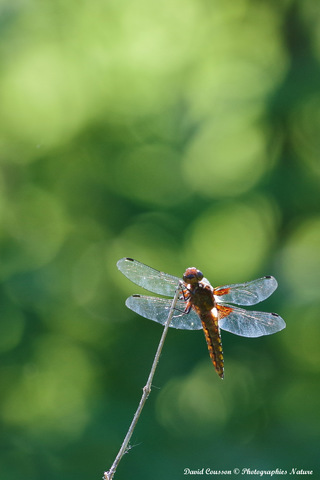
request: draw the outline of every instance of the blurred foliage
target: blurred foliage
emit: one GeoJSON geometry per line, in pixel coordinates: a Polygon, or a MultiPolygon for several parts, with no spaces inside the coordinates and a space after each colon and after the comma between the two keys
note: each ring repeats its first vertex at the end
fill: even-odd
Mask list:
{"type": "Polygon", "coordinates": [[[123,306],[126,296],[138,290],[116,270],[116,261],[126,255],[178,276],[189,266],[198,266],[214,285],[247,281],[266,274],[276,275],[280,288],[260,309],[276,311],[287,321],[287,329],[269,338],[247,339],[223,333],[225,380],[221,382],[212,368],[202,332],[170,331],[156,376],[154,388],[131,443],[138,444],[120,464],[117,478],[183,478],[183,468],[301,468],[317,470],[320,421],[319,287],[320,283],[320,4],[313,0],[239,1],[178,0],[171,2],[87,0],[63,2],[58,0],[2,0],[0,7],[0,192],[1,318],[0,325],[1,381],[0,408],[1,430],[0,479],[99,479],[116,455],[140,397],[161,332],[160,327],[131,313],[123,306]]]}

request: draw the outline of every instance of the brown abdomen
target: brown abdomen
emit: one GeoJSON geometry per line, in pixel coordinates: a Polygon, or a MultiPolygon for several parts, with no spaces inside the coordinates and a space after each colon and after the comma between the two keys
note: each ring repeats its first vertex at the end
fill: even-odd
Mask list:
{"type": "Polygon", "coordinates": [[[199,315],[201,319],[204,332],[209,352],[211,359],[216,371],[220,377],[220,378],[224,379],[224,362],[223,355],[221,338],[218,324],[218,320],[211,312],[207,312],[209,313],[199,315]]]}

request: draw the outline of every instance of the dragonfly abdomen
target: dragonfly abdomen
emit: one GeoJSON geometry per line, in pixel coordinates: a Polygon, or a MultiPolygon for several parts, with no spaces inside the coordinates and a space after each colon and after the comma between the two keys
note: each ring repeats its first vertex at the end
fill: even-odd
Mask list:
{"type": "Polygon", "coordinates": [[[205,313],[201,313],[200,317],[202,324],[208,348],[211,359],[216,371],[220,377],[220,378],[224,379],[224,363],[222,345],[220,331],[218,324],[218,319],[210,311],[205,313]]]}

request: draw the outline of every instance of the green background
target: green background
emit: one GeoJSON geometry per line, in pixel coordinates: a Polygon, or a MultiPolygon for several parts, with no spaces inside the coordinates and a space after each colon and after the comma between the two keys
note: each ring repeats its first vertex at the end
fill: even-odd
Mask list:
{"type": "Polygon", "coordinates": [[[198,266],[214,286],[246,281],[268,274],[276,276],[280,287],[259,309],[278,312],[287,322],[287,329],[269,337],[247,339],[222,332],[226,378],[220,381],[210,361],[202,332],[170,330],[154,381],[154,387],[132,439],[132,449],[119,466],[115,479],[182,479],[185,467],[229,470],[235,468],[280,469],[302,468],[319,472],[320,391],[319,305],[320,261],[320,3],[314,0],[264,0],[258,1],[180,0],[157,2],[147,0],[38,0],[0,1],[0,256],[1,299],[0,306],[0,413],[1,428],[0,479],[99,479],[112,464],[138,403],[161,333],[161,327],[128,311],[123,303],[128,295],[141,291],[117,270],[116,261],[125,255],[180,277],[187,266],[198,266]]]}

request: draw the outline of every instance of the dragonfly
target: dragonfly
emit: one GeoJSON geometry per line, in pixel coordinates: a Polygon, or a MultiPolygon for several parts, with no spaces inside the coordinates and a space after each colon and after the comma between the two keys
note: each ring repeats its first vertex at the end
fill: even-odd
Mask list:
{"type": "Polygon", "coordinates": [[[276,289],[278,285],[276,279],[272,276],[267,276],[248,282],[217,287],[213,288],[209,281],[204,277],[201,271],[194,267],[187,268],[182,279],[172,275],[159,271],[131,258],[125,257],[117,262],[118,269],[130,280],[137,285],[151,292],[164,296],[159,297],[134,294],[125,301],[127,307],[136,313],[163,325],[166,323],[176,290],[179,289],[180,294],[169,326],[177,329],[194,330],[203,329],[211,360],[219,377],[224,379],[224,361],[220,329],[240,336],[253,338],[273,334],[287,327],[284,321],[278,314],[243,309],[234,305],[249,306],[254,305],[268,298],[276,289]]]}

